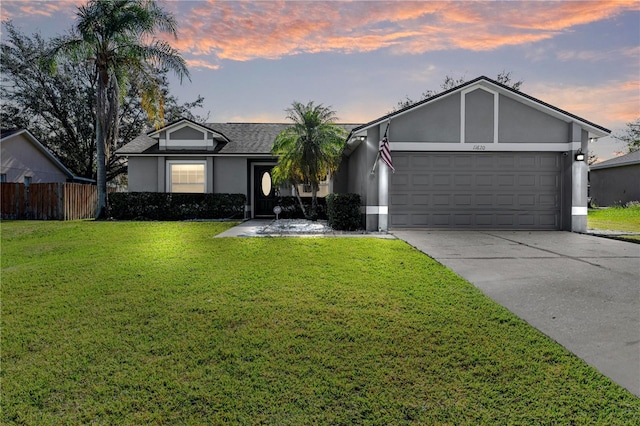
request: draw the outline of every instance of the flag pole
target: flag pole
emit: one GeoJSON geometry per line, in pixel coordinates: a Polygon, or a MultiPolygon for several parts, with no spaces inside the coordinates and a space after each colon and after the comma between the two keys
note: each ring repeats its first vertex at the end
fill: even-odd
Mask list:
{"type": "Polygon", "coordinates": [[[370,174],[373,175],[375,174],[375,171],[380,155],[379,149],[371,171],[370,174]]]}

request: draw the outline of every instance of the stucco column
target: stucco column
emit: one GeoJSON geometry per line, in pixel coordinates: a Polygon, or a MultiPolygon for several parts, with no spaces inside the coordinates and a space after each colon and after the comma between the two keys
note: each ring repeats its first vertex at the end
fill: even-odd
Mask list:
{"type": "Polygon", "coordinates": [[[367,131],[366,149],[366,153],[364,166],[366,175],[366,186],[364,203],[365,215],[365,227],[367,231],[378,231],[378,188],[380,168],[377,164],[374,175],[370,173],[376,160],[379,147],[380,134],[378,127],[373,127],[367,131]]]}
{"type": "Polygon", "coordinates": [[[588,136],[587,132],[583,132],[579,124],[573,123],[571,132],[572,138],[571,143],[572,147],[571,156],[572,163],[571,172],[572,176],[571,201],[571,232],[586,232],[587,228],[587,207],[588,201],[587,197],[588,181],[588,166],[587,162],[588,154],[588,136]],[[584,161],[575,161],[575,155],[580,151],[585,155],[584,161]]]}
{"type": "Polygon", "coordinates": [[[389,167],[379,158],[377,167],[378,179],[378,229],[381,231],[388,231],[388,198],[389,176],[389,167]]]}

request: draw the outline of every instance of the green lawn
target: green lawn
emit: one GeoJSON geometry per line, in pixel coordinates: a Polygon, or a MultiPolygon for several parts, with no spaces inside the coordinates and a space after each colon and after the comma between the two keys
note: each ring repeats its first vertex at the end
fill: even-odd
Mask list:
{"type": "MultiPolygon", "coordinates": [[[[589,210],[588,215],[588,228],[593,229],[612,230],[621,231],[640,232],[640,206],[634,206],[630,207],[613,207],[589,210]]],[[[639,236],[625,236],[625,238],[640,240],[639,236]]]]}
{"type": "Polygon", "coordinates": [[[218,223],[106,222],[24,222],[2,222],[2,386],[0,423],[41,425],[76,424],[267,424],[290,425],[323,424],[640,424],[640,400],[487,298],[467,282],[401,241],[366,238],[258,238],[214,239],[214,235],[231,225],[218,223]]]}

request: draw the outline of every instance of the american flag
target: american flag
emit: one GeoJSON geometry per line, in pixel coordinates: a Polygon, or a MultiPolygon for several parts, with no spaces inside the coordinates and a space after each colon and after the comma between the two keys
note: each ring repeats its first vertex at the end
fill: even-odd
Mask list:
{"type": "Polygon", "coordinates": [[[383,138],[380,142],[379,153],[380,157],[389,168],[394,172],[395,172],[392,161],[390,148],[388,139],[387,134],[389,125],[387,125],[383,138]]]}

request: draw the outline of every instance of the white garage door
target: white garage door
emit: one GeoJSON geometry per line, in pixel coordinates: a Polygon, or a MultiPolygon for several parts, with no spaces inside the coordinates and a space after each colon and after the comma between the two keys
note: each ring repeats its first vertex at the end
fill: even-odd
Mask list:
{"type": "Polygon", "coordinates": [[[436,228],[497,229],[553,229],[560,229],[561,182],[561,168],[562,158],[560,153],[537,153],[523,152],[501,153],[448,153],[395,152],[392,159],[397,172],[391,175],[389,194],[389,222],[391,228],[413,227],[436,228]]]}

